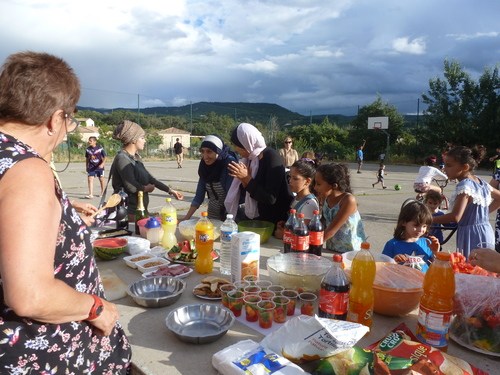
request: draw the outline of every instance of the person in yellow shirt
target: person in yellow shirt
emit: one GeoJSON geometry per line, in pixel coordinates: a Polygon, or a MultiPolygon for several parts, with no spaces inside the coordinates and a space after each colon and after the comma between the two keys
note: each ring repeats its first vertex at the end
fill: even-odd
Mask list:
{"type": "Polygon", "coordinates": [[[299,158],[298,154],[296,150],[292,149],[292,141],[291,137],[286,137],[284,143],[284,148],[279,150],[279,153],[283,162],[284,167],[290,167],[294,162],[299,160],[299,158]]]}

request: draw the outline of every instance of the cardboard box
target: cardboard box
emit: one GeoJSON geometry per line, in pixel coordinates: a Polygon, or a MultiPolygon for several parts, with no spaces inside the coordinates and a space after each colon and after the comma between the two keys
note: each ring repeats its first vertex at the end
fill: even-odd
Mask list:
{"type": "Polygon", "coordinates": [[[232,256],[231,263],[231,279],[233,283],[242,280],[244,276],[250,275],[259,276],[260,244],[260,235],[249,231],[233,234],[231,241],[231,252],[232,256]]]}

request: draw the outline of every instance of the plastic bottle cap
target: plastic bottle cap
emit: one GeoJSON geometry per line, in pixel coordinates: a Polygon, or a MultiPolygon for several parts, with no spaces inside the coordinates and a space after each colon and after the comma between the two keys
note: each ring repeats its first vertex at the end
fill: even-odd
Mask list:
{"type": "Polygon", "coordinates": [[[299,213],[298,216],[299,218],[303,218],[305,215],[303,213],[299,213]]]}
{"type": "Polygon", "coordinates": [[[166,198],[166,202],[171,202],[171,198],[166,198]]]}
{"type": "Polygon", "coordinates": [[[316,215],[320,213],[319,212],[318,210],[314,210],[313,213],[314,214],[316,215]]]}
{"type": "Polygon", "coordinates": [[[435,257],[440,260],[445,261],[450,261],[451,254],[446,252],[440,252],[436,253],[435,257]]]}
{"type": "Polygon", "coordinates": [[[233,217],[233,214],[227,214],[226,218],[229,219],[233,219],[234,215],[233,217]]]}
{"type": "Polygon", "coordinates": [[[342,259],[342,255],[338,254],[334,254],[333,257],[333,261],[336,262],[342,262],[343,258],[342,259]]]}
{"type": "Polygon", "coordinates": [[[370,244],[367,242],[362,242],[361,245],[361,249],[365,249],[369,250],[370,248],[370,244]]]}
{"type": "Polygon", "coordinates": [[[152,218],[149,218],[144,226],[146,228],[157,228],[161,226],[161,225],[155,217],[150,217],[152,218]]]}
{"type": "Polygon", "coordinates": [[[296,210],[295,209],[291,209],[290,212],[290,213],[294,214],[292,213],[296,213],[296,210]]]}
{"type": "Polygon", "coordinates": [[[204,211],[204,213],[203,211],[201,215],[204,217],[208,216],[208,212],[204,211]]]}

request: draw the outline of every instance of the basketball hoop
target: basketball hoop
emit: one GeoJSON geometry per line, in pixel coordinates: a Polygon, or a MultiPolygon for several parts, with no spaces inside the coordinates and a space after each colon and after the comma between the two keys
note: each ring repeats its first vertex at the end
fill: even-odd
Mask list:
{"type": "Polygon", "coordinates": [[[374,126],[373,129],[376,130],[380,130],[380,127],[378,127],[374,126]]]}

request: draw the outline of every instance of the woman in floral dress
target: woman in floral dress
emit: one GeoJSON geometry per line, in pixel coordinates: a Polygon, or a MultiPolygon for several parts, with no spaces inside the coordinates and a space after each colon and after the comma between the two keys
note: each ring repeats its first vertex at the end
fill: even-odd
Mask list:
{"type": "Polygon", "coordinates": [[[23,52],[8,57],[0,72],[0,339],[0,374],[125,374],[129,372],[131,354],[130,345],[117,319],[119,314],[115,305],[105,300],[104,292],[92,249],[89,229],[76,212],[54,177],[51,169],[45,160],[55,148],[78,124],[73,116],[80,93],[80,84],[72,69],[61,59],[45,53],[23,52]]]}

